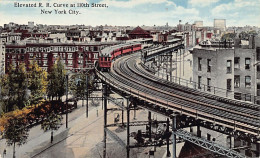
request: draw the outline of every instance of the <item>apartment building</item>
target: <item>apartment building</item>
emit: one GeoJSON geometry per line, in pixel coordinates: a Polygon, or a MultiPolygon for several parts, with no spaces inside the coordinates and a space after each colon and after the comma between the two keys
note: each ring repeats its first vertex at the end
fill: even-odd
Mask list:
{"type": "Polygon", "coordinates": [[[9,43],[5,45],[5,72],[7,72],[10,64],[17,66],[22,62],[26,64],[27,68],[32,60],[36,60],[39,66],[44,70],[49,71],[53,65],[56,59],[59,58],[65,63],[66,69],[71,70],[75,70],[75,68],[89,68],[93,67],[94,62],[98,60],[100,49],[109,44],[105,43],[81,43],[77,42],[65,43],[58,42],[54,43],[46,43],[9,43]]]}
{"type": "Polygon", "coordinates": [[[260,99],[256,95],[260,96],[260,68],[259,64],[260,60],[260,49],[258,37],[253,40],[248,41],[246,46],[241,40],[235,42],[235,44],[231,43],[219,42],[214,42],[206,41],[202,42],[191,50],[193,57],[193,81],[196,82],[195,86],[199,89],[207,92],[229,98],[258,103],[260,99]]]}

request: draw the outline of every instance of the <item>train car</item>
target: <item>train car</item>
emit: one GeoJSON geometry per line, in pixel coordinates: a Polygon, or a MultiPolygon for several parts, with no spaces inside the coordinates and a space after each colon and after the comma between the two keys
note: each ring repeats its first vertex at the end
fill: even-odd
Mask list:
{"type": "Polygon", "coordinates": [[[101,56],[100,58],[99,56],[99,61],[98,61],[100,68],[101,71],[105,71],[110,69],[111,65],[111,57],[107,56],[101,56]]]}
{"type": "Polygon", "coordinates": [[[142,47],[141,43],[137,42],[128,42],[126,43],[113,46],[107,47],[105,49],[101,50],[101,54],[99,58],[98,63],[99,70],[104,71],[109,71],[109,70],[111,66],[111,62],[116,58],[121,56],[125,54],[132,53],[133,53],[142,49],[142,47]]]}

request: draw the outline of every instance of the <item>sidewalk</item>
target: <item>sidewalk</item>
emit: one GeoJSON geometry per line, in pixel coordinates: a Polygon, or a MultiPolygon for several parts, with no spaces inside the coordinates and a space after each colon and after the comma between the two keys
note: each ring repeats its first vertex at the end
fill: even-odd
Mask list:
{"type": "MultiPolygon", "coordinates": [[[[29,136],[27,140],[27,143],[21,146],[16,145],[16,157],[23,158],[31,157],[36,154],[40,151],[45,149],[51,145],[50,141],[51,131],[45,132],[44,133],[42,129],[41,131],[41,125],[37,125],[37,126],[31,128],[29,132],[29,136]]],[[[77,121],[81,120],[85,121],[90,119],[92,118],[86,118],[86,106],[82,107],[82,101],[78,101],[78,108],[76,109],[68,115],[69,122],[68,123],[69,128],[67,130],[65,126],[65,121],[66,117],[64,114],[62,122],[64,124],[56,131],[54,131],[54,140],[53,144],[57,143],[57,140],[60,140],[65,138],[71,135],[74,131],[73,132],[74,125],[77,121]]],[[[5,139],[1,139],[3,140],[0,140],[0,154],[2,154],[4,149],[6,149],[7,153],[6,157],[12,157],[13,155],[13,146],[7,146],[5,139]]],[[[90,107],[89,105],[89,115],[90,117],[92,112],[93,113],[94,113],[96,117],[96,108],[94,107],[90,107]]],[[[99,111],[100,115],[102,112],[102,110],[99,111]]],[[[85,103],[83,104],[86,104],[86,100],[85,103]]],[[[101,106],[99,106],[100,108],[101,109],[101,106]]]]}
{"type": "MultiPolygon", "coordinates": [[[[50,132],[45,133],[40,129],[40,125],[32,128],[29,135],[28,142],[22,146],[16,148],[16,158],[31,158],[29,157],[37,158],[87,158],[85,157],[94,158],[99,158],[103,157],[103,142],[104,130],[103,126],[104,116],[103,118],[104,111],[102,110],[101,101],[99,107],[93,107],[89,106],[89,117],[86,119],[85,106],[78,105],[78,109],[75,110],[71,113],[69,113],[69,127],[67,130],[65,127],[65,114],[63,117],[63,125],[59,130],[54,132],[54,140],[52,144],[50,142],[50,132]]],[[[126,157],[126,150],[125,146],[121,146],[108,135],[107,138],[107,157],[119,158],[126,157]]],[[[130,150],[131,158],[147,158],[150,156],[148,154],[151,147],[146,148],[136,148],[130,150]]],[[[130,119],[132,121],[147,121],[148,111],[146,110],[139,110],[136,114],[137,118],[138,119],[134,120],[133,110],[129,113],[131,114],[130,119]]],[[[118,130],[118,127],[111,127],[110,129],[119,137],[126,143],[126,128],[122,130],[118,130]]],[[[155,157],[160,158],[166,153],[166,146],[156,148],[155,157]]],[[[107,119],[109,124],[114,123],[114,113],[121,113],[120,111],[116,111],[113,113],[109,110],[107,119]]],[[[145,131],[145,126],[130,126],[130,133],[139,130],[145,131]]],[[[12,146],[7,148],[7,158],[12,157],[13,149],[12,151],[12,146]]],[[[152,114],[152,118],[157,118],[160,120],[166,120],[163,116],[152,114]]],[[[0,141],[1,148],[0,153],[3,153],[5,142],[0,141]]],[[[136,142],[131,136],[130,141],[131,145],[136,142]]],[[[110,108],[114,107],[112,103],[109,103],[108,106],[110,108]]],[[[124,121],[126,121],[126,110],[124,116],[124,121]]]]}

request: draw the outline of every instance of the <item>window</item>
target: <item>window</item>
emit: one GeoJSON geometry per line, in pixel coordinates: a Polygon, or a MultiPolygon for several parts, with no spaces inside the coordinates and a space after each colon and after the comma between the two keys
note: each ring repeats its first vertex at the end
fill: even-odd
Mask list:
{"type": "Polygon", "coordinates": [[[47,61],[45,59],[43,62],[43,66],[47,66],[47,61]]]}
{"type": "Polygon", "coordinates": [[[68,54],[68,58],[71,59],[73,58],[72,54],[68,54]]]}
{"type": "Polygon", "coordinates": [[[68,66],[72,66],[72,60],[68,60],[68,66]]]}
{"type": "Polygon", "coordinates": [[[207,140],[210,141],[211,139],[211,135],[207,133],[207,140]]]}
{"type": "Polygon", "coordinates": [[[234,98],[238,100],[241,100],[242,98],[241,94],[242,96],[242,94],[238,92],[235,92],[234,94],[234,98]]]}
{"type": "Polygon", "coordinates": [[[229,90],[230,92],[231,88],[231,82],[232,80],[231,79],[227,79],[227,90],[229,90]]]}
{"type": "Polygon", "coordinates": [[[232,73],[232,62],[231,64],[232,61],[231,60],[227,60],[227,73],[232,73]]]}
{"type": "Polygon", "coordinates": [[[251,85],[251,76],[245,76],[245,87],[250,87],[251,85]]]}
{"type": "Polygon", "coordinates": [[[98,59],[98,54],[96,53],[94,53],[94,59],[98,59]]]}
{"type": "Polygon", "coordinates": [[[198,71],[201,71],[201,62],[202,58],[198,58],[198,71]]]}
{"type": "Polygon", "coordinates": [[[260,72],[260,65],[257,65],[257,72],[260,72]]]}
{"type": "Polygon", "coordinates": [[[207,91],[209,91],[210,93],[211,89],[211,78],[207,78],[207,91]]]}
{"type": "Polygon", "coordinates": [[[78,55],[79,58],[83,58],[83,53],[81,53],[79,54],[78,55]]]}
{"type": "Polygon", "coordinates": [[[211,59],[207,59],[207,72],[211,72],[211,59]]]}
{"type": "MultiPolygon", "coordinates": [[[[260,84],[257,84],[257,96],[260,96],[260,84]]],[[[259,101],[260,101],[260,100],[259,99],[259,101]]]]}
{"type": "Polygon", "coordinates": [[[251,64],[250,58],[245,58],[245,69],[250,69],[250,62],[251,64]]]}
{"type": "Polygon", "coordinates": [[[201,89],[201,76],[198,76],[198,89],[201,89]]]}
{"type": "Polygon", "coordinates": [[[239,65],[240,61],[240,57],[235,57],[234,60],[234,67],[235,69],[239,69],[240,67],[240,63],[239,65]]]}
{"type": "Polygon", "coordinates": [[[234,86],[235,88],[239,88],[240,86],[240,75],[235,75],[234,78],[234,86]]]}
{"type": "Polygon", "coordinates": [[[257,55],[257,61],[260,61],[260,47],[257,47],[256,51],[257,55]]]}
{"type": "Polygon", "coordinates": [[[251,101],[251,95],[249,94],[245,94],[245,101],[251,101]]]}
{"type": "Polygon", "coordinates": [[[83,64],[83,61],[82,60],[78,60],[78,64],[83,64]]]}

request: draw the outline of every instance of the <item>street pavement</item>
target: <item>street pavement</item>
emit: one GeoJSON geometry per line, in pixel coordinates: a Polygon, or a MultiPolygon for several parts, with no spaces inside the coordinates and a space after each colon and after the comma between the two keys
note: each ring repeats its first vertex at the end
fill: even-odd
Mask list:
{"type": "MultiPolygon", "coordinates": [[[[86,114],[86,106],[82,107],[81,100],[78,103],[78,108],[69,114],[69,118],[68,129],[66,129],[65,124],[65,115],[63,115],[63,124],[58,130],[54,132],[54,139],[53,143],[50,143],[51,132],[42,132],[40,125],[34,127],[30,130],[29,137],[27,143],[19,147],[18,145],[16,148],[16,158],[31,158],[29,157],[37,158],[84,158],[88,157],[93,158],[99,158],[103,157],[103,139],[104,111],[102,110],[101,101],[99,106],[95,107],[90,106],[91,102],[90,100],[89,105],[89,115],[87,119],[86,114]]],[[[107,157],[119,158],[126,157],[126,148],[121,146],[116,142],[108,135],[107,140],[107,157]]],[[[148,152],[153,148],[138,148],[136,149],[131,149],[130,156],[131,154],[131,158],[149,158],[148,152]]],[[[133,121],[142,121],[147,120],[148,112],[145,110],[138,110],[136,115],[138,119],[134,119],[132,110],[130,120],[133,121]]],[[[13,151],[12,146],[7,147],[4,138],[0,142],[0,153],[2,154],[4,149],[6,149],[7,153],[6,157],[11,158],[13,155],[13,151]]],[[[109,129],[113,131],[126,143],[126,129],[121,129],[117,127],[114,127],[109,129]]],[[[155,157],[165,157],[166,148],[162,147],[156,149],[155,157]]],[[[108,124],[114,123],[114,117],[116,112],[108,111],[108,124]]],[[[139,127],[131,126],[131,132],[137,132],[138,129],[145,131],[145,127],[139,127]]],[[[153,114],[151,118],[157,118],[161,120],[165,118],[153,114]]],[[[132,144],[136,142],[132,137],[130,140],[132,144]]],[[[108,107],[112,107],[112,103],[108,103],[108,107]]],[[[124,121],[126,121],[126,113],[124,113],[124,121]]]]}

